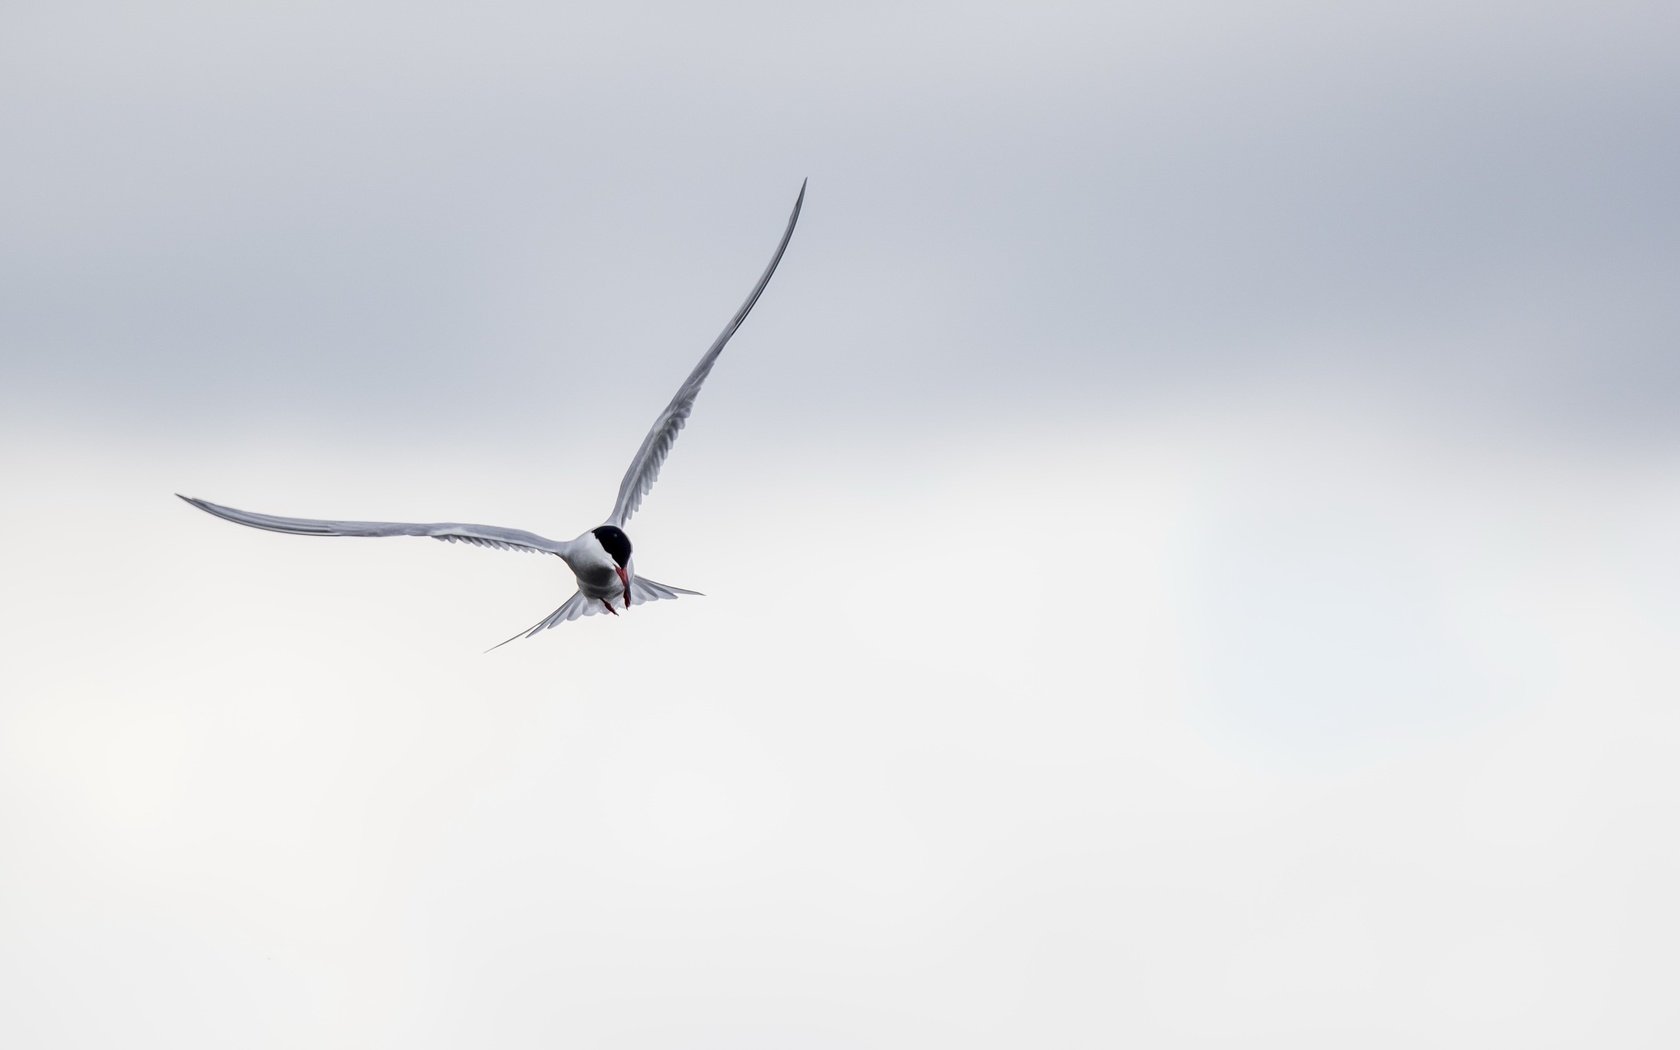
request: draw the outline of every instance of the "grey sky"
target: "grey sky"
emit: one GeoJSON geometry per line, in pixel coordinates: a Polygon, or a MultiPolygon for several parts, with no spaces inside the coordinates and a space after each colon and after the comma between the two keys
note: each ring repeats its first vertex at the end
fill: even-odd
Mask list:
{"type": "Polygon", "coordinates": [[[7,390],[145,418],[149,407],[229,415],[318,403],[402,427],[412,404],[529,424],[595,355],[639,368],[653,347],[680,361],[717,326],[751,274],[790,187],[808,173],[824,193],[802,236],[814,246],[758,321],[769,345],[800,344],[775,362],[825,397],[925,414],[974,402],[1060,406],[1080,395],[1159,397],[1161,387],[1309,371],[1458,398],[1461,410],[1539,416],[1565,427],[1665,428],[1673,375],[1677,222],[1676,73],[1663,43],[1674,19],[1664,5],[1419,6],[1357,11],[1335,4],[1202,4],[1165,13],[1099,5],[880,5],[824,15],[767,5],[466,10],[290,8],[234,16],[194,4],[155,13],[40,7],[7,35],[5,132],[21,158],[4,174],[7,390]]]}
{"type": "Polygon", "coordinates": [[[11,4],[0,23],[0,472],[9,656],[0,681],[0,1038],[7,1046],[1465,1046],[1671,1046],[1675,871],[1676,596],[1680,85],[1674,4],[1428,4],[238,5],[11,4]],[[564,571],[538,558],[411,541],[319,542],[236,529],[179,505],[174,490],[275,514],[486,521],[568,536],[601,520],[635,442],[760,271],[803,176],[811,196],[781,271],[718,367],[633,530],[639,569],[706,594],[479,654],[567,597],[564,571]]]}

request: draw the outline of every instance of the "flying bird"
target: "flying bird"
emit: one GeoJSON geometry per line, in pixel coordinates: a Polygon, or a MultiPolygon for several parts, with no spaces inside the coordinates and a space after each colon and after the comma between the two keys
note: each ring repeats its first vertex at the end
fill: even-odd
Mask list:
{"type": "Polygon", "coordinates": [[[312,536],[422,536],[491,548],[541,553],[560,557],[576,577],[578,591],[545,618],[492,648],[586,616],[628,610],[632,605],[700,593],[660,583],[635,573],[632,543],[623,529],[652,486],[720,353],[747,317],[774,274],[791,239],[801,211],[806,188],[803,182],[784,231],[770,262],[742,304],[653,423],[621,481],[614,506],[606,522],[570,540],[554,540],[523,530],[489,525],[458,523],[410,523],[305,519],[249,512],[178,494],[181,499],[206,512],[239,524],[282,533],[312,536]]]}

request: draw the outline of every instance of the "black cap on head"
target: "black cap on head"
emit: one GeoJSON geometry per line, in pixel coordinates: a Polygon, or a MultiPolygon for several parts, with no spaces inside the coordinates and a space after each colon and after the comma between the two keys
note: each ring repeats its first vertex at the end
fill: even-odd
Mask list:
{"type": "Polygon", "coordinates": [[[632,551],[632,546],[626,534],[616,526],[603,525],[591,531],[601,545],[620,567],[627,567],[632,551]]]}

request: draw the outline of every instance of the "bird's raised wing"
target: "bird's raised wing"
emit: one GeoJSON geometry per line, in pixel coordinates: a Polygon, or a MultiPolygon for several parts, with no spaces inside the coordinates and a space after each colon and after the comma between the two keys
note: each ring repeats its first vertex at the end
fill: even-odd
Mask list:
{"type": "Polygon", "coordinates": [[[791,238],[801,210],[805,189],[803,181],[802,186],[779,244],[769,264],[745,301],[703,356],[656,421],[639,448],[621,483],[616,502],[607,523],[622,526],[638,508],[642,499],[654,484],[661,466],[689,415],[698,393],[719,355],[750,312],[774,273],[791,238]]]}
{"type": "Polygon", "coordinates": [[[256,528],[297,535],[374,537],[391,536],[420,536],[493,548],[563,555],[569,547],[569,542],[551,540],[526,531],[496,526],[460,523],[409,523],[323,520],[285,517],[244,511],[177,494],[181,499],[206,512],[232,522],[256,528]]]}

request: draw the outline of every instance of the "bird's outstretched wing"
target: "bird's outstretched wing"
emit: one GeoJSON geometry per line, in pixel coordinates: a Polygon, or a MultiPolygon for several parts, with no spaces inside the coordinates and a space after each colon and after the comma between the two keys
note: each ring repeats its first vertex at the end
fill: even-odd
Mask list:
{"type": "Polygon", "coordinates": [[[703,356],[656,421],[642,443],[622,480],[617,499],[608,523],[623,526],[638,508],[642,499],[651,488],[665,459],[686,421],[702,385],[725,346],[746,318],[772,277],[789,243],[799,216],[805,191],[804,181],[783,235],[769,264],[742,305],[703,356]]]}
{"type": "MultiPolygon", "coordinates": [[[[607,612],[601,600],[588,598],[580,591],[575,593],[564,603],[541,621],[485,651],[491,651],[519,638],[527,638],[562,623],[607,612]]],[[[681,595],[699,596],[699,592],[662,584],[634,575],[631,582],[631,606],[664,599],[674,599],[681,595]]]]}
{"type": "Polygon", "coordinates": [[[460,523],[409,523],[323,520],[285,517],[244,511],[177,494],[181,499],[206,512],[232,522],[256,528],[295,535],[372,537],[393,536],[415,536],[430,537],[449,542],[462,542],[490,548],[563,555],[569,547],[569,542],[551,540],[526,531],[496,526],[460,523]]]}

